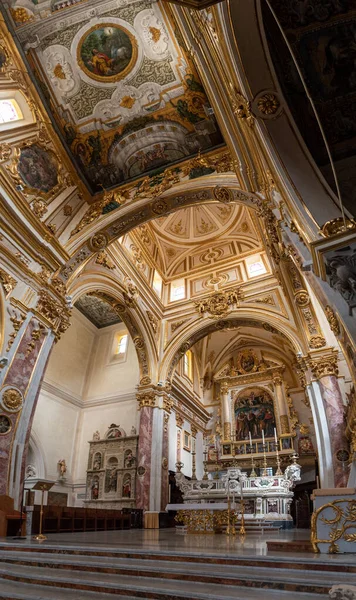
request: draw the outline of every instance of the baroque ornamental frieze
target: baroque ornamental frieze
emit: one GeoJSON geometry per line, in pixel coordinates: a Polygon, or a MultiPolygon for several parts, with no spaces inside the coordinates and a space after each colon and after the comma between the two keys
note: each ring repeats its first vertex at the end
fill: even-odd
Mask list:
{"type": "Polygon", "coordinates": [[[202,316],[207,315],[215,319],[218,319],[227,315],[231,310],[239,305],[240,300],[242,300],[244,296],[242,291],[239,287],[233,290],[223,291],[217,291],[213,293],[207,298],[194,302],[197,312],[202,316]]]}

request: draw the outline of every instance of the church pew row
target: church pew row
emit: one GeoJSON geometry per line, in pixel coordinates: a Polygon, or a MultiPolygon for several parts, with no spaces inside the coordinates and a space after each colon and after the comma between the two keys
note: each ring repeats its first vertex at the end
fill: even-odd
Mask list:
{"type": "MultiPolygon", "coordinates": [[[[100,531],[115,530],[137,528],[142,528],[142,511],[138,509],[115,510],[86,508],[70,507],[43,506],[43,533],[79,532],[92,531],[100,531]]],[[[37,534],[39,530],[40,514],[40,506],[35,505],[32,520],[32,535],[37,534]]]]}

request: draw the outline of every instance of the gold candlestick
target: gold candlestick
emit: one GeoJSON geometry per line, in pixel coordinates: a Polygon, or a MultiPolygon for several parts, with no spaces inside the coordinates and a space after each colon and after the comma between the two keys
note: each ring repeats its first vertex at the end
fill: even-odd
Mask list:
{"type": "Polygon", "coordinates": [[[276,475],[281,476],[279,475],[283,475],[283,473],[280,467],[281,463],[280,457],[279,456],[278,443],[277,441],[276,448],[276,458],[277,468],[276,475]]]}
{"type": "Polygon", "coordinates": [[[229,495],[228,497],[228,501],[227,520],[226,535],[236,535],[235,524],[231,524],[231,503],[229,495]]]}
{"type": "Polygon", "coordinates": [[[203,460],[204,468],[204,474],[202,479],[204,480],[208,480],[207,460],[207,451],[205,448],[204,455],[204,462],[203,460]]]}
{"type": "Polygon", "coordinates": [[[245,536],[246,534],[245,524],[244,509],[244,501],[242,497],[241,499],[241,517],[239,533],[240,536],[245,536]]]}
{"type": "Polygon", "coordinates": [[[251,472],[250,477],[256,477],[257,475],[255,469],[254,458],[255,457],[251,456],[251,464],[252,468],[251,472]]]}
{"type": "Polygon", "coordinates": [[[267,476],[267,467],[266,450],[266,445],[267,444],[263,443],[263,456],[264,454],[263,463],[263,476],[267,476]]]}

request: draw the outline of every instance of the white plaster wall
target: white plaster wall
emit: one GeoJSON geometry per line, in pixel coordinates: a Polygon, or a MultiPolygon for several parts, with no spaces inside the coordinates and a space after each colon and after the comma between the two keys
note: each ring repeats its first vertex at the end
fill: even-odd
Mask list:
{"type": "Polygon", "coordinates": [[[129,335],[126,356],[124,362],[115,362],[113,352],[116,336],[121,332],[126,332],[125,325],[121,323],[98,331],[90,361],[88,377],[84,392],[84,399],[98,399],[113,396],[119,396],[125,393],[134,391],[139,382],[139,366],[135,346],[129,335]]]}
{"type": "Polygon", "coordinates": [[[45,472],[44,476],[48,479],[54,480],[58,479],[59,474],[57,464],[60,459],[65,459],[67,467],[66,480],[71,481],[73,477],[73,470],[75,459],[74,453],[78,421],[80,410],[79,408],[63,400],[45,392],[41,391],[39,397],[32,428],[32,433],[40,443],[41,450],[44,454],[45,472]]]}
{"type": "Polygon", "coordinates": [[[78,310],[73,310],[72,324],[54,347],[45,373],[44,380],[54,386],[73,395],[78,398],[82,396],[86,380],[91,351],[94,344],[96,329],[87,319],[80,314],[78,310]]]}

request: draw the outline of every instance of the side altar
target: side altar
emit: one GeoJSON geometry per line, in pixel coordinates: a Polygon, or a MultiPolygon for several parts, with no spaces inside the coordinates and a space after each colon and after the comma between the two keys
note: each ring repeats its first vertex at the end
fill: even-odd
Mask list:
{"type": "Polygon", "coordinates": [[[111,424],[102,440],[98,431],[94,433],[93,438],[90,443],[87,472],[87,488],[85,504],[88,508],[100,508],[111,509],[134,508],[136,504],[135,492],[136,482],[136,471],[138,439],[134,426],[129,436],[119,425],[111,424]]]}
{"type": "Polygon", "coordinates": [[[301,469],[297,462],[297,456],[294,455],[292,464],[285,469],[284,473],[273,475],[249,475],[238,468],[228,468],[226,472],[221,472],[219,479],[206,479],[189,481],[179,470],[176,474],[176,482],[183,495],[183,504],[168,504],[166,510],[178,511],[178,520],[188,526],[188,531],[198,533],[203,531],[213,533],[215,527],[231,524],[231,519],[224,521],[224,514],[218,515],[217,513],[231,512],[232,521],[237,525],[243,516],[245,523],[271,524],[285,528],[293,527],[293,521],[290,512],[290,506],[293,499],[293,487],[301,479],[300,474],[301,469]]]}

